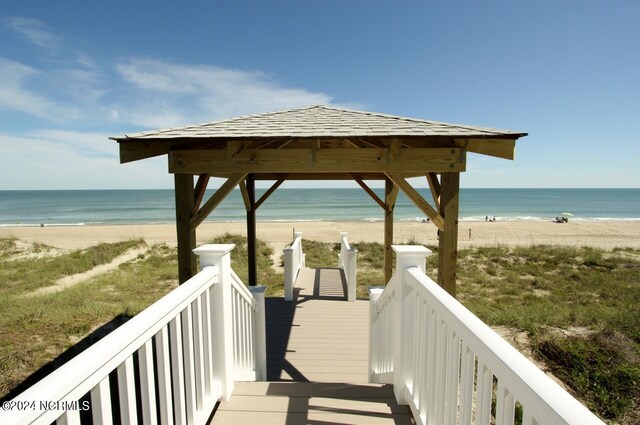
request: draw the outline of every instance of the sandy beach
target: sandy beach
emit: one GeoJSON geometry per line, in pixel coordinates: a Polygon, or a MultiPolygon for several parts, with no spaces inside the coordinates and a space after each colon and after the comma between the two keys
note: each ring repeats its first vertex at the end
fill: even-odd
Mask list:
{"type": "MultiPolygon", "coordinates": [[[[610,249],[618,247],[640,248],[640,221],[571,222],[564,224],[549,222],[522,221],[518,222],[461,222],[459,226],[459,248],[502,245],[509,246],[525,246],[541,244],[576,246],[588,246],[610,249]]],[[[15,237],[28,242],[36,242],[64,249],[80,249],[102,242],[113,242],[142,237],[149,244],[165,243],[176,245],[176,232],[174,224],[148,224],[144,225],[118,225],[59,227],[0,227],[0,238],[15,237]]],[[[293,229],[303,232],[303,239],[338,243],[340,232],[349,232],[349,240],[353,242],[383,242],[383,222],[339,222],[257,222],[257,236],[279,250],[292,240],[293,229]]],[[[394,240],[398,245],[412,239],[422,244],[437,245],[437,234],[435,226],[429,223],[409,222],[396,222],[394,240]]],[[[245,222],[220,223],[204,223],[197,232],[198,243],[204,243],[225,232],[246,234],[245,222]]]]}

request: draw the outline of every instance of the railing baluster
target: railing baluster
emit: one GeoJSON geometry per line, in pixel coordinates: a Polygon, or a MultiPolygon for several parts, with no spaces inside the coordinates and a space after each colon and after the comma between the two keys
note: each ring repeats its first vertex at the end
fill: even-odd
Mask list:
{"type": "Polygon", "coordinates": [[[471,350],[463,342],[462,347],[462,364],[460,392],[460,425],[471,425],[473,402],[474,376],[475,362],[475,356],[471,350]]]}
{"type": "Polygon", "coordinates": [[[428,334],[428,324],[426,312],[426,308],[423,297],[419,295],[418,300],[418,305],[417,307],[419,312],[418,319],[420,325],[417,337],[418,340],[416,345],[417,351],[417,359],[419,367],[416,372],[416,380],[418,384],[417,388],[419,392],[417,395],[418,400],[418,411],[420,417],[424,418],[426,413],[427,394],[426,373],[426,342],[428,334]]]}
{"type": "Polygon", "coordinates": [[[476,425],[489,425],[491,417],[492,387],[493,377],[492,373],[485,364],[478,359],[478,381],[476,393],[476,425]]]}
{"type": "Polygon", "coordinates": [[[56,421],[56,425],[80,425],[80,415],[78,410],[70,410],[62,414],[56,421]]]}
{"type": "Polygon", "coordinates": [[[158,388],[160,419],[160,424],[168,425],[174,422],[173,413],[171,381],[171,373],[169,349],[169,336],[167,327],[165,326],[156,334],[155,339],[157,358],[158,388]]]}
{"type": "Polygon", "coordinates": [[[460,339],[453,330],[450,330],[448,334],[449,335],[450,349],[447,356],[447,389],[445,419],[444,423],[453,425],[457,424],[458,393],[459,395],[459,383],[460,363],[461,359],[460,354],[460,339]]]}
{"type": "Polygon", "coordinates": [[[498,379],[498,387],[496,399],[496,425],[513,425],[514,421],[515,405],[515,400],[513,396],[505,386],[503,383],[503,379],[498,379]]]}
{"type": "Polygon", "coordinates": [[[204,303],[202,313],[203,335],[204,374],[205,394],[208,399],[212,394],[212,339],[211,316],[211,308],[210,291],[208,290],[204,292],[204,303]]]}
{"type": "Polygon", "coordinates": [[[133,357],[129,356],[117,369],[118,383],[121,418],[122,425],[137,424],[137,411],[136,404],[135,381],[134,374],[133,357]]]}
{"type": "Polygon", "coordinates": [[[202,303],[202,302],[204,295],[199,296],[193,304],[193,320],[194,342],[195,383],[196,393],[196,410],[198,411],[202,410],[205,393],[204,372],[204,360],[203,337],[202,303]]]}
{"type": "Polygon", "coordinates": [[[140,349],[138,352],[139,358],[140,380],[141,397],[143,418],[143,423],[148,424],[157,424],[156,399],[155,389],[154,366],[153,357],[152,340],[148,340],[140,349]]]}
{"type": "Polygon", "coordinates": [[[181,425],[186,424],[185,396],[184,379],[184,368],[182,342],[182,338],[181,315],[177,315],[170,323],[171,341],[171,369],[172,373],[173,407],[175,414],[175,423],[181,425]]]}
{"type": "Polygon", "coordinates": [[[437,344],[436,348],[437,352],[436,362],[438,366],[436,373],[436,395],[434,408],[436,409],[436,424],[444,424],[444,407],[446,391],[446,371],[445,367],[446,363],[447,345],[446,337],[448,326],[443,320],[441,316],[438,315],[438,329],[437,344]]]}
{"type": "Polygon", "coordinates": [[[111,408],[111,399],[110,392],[109,377],[107,376],[97,385],[90,391],[91,403],[91,407],[93,423],[96,425],[108,425],[113,423],[111,408]]]}
{"type": "Polygon", "coordinates": [[[182,317],[182,330],[185,380],[185,396],[187,422],[191,424],[195,417],[196,406],[195,387],[194,347],[193,342],[193,319],[192,304],[181,313],[182,317]]]}
{"type": "Polygon", "coordinates": [[[525,408],[523,410],[523,416],[522,425],[538,425],[538,422],[535,420],[531,414],[531,409],[525,408]]]}
{"type": "Polygon", "coordinates": [[[429,307],[428,310],[429,321],[428,352],[428,358],[427,362],[428,368],[428,380],[427,389],[429,393],[427,401],[427,424],[434,424],[436,419],[435,414],[435,404],[436,394],[438,390],[436,386],[436,374],[438,366],[436,358],[437,352],[437,344],[438,318],[436,312],[429,307]]]}

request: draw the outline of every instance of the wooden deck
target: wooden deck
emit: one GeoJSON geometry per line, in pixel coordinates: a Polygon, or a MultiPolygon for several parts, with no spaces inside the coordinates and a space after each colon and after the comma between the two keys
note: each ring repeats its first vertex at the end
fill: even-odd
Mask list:
{"type": "Polygon", "coordinates": [[[339,269],[302,269],[296,282],[293,302],[267,298],[266,307],[268,381],[237,383],[231,401],[221,403],[212,421],[214,425],[235,424],[295,425],[302,424],[411,424],[411,416],[408,407],[396,405],[391,385],[368,384],[368,301],[347,302],[344,280],[339,269]]]}

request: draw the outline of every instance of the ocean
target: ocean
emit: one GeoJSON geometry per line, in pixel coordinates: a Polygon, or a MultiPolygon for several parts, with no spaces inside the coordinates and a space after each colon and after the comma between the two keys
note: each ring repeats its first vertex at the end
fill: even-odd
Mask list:
{"type": "MultiPolygon", "coordinates": [[[[59,191],[0,191],[0,226],[70,226],[149,223],[172,223],[175,219],[173,190],[65,190],[59,191]]],[[[548,221],[565,212],[573,213],[572,220],[586,221],[620,220],[640,220],[640,189],[460,189],[460,221],[484,221],[486,216],[500,221],[548,221]]],[[[278,189],[257,211],[258,221],[383,221],[383,210],[361,189],[315,189],[278,189]]],[[[245,220],[246,214],[239,190],[234,190],[216,210],[208,217],[207,221],[227,222],[245,220]]],[[[426,216],[400,192],[395,209],[395,219],[405,221],[422,221],[426,216]]],[[[431,199],[429,189],[419,189],[427,201],[431,199]]],[[[257,200],[266,189],[256,189],[257,200]]],[[[379,196],[383,198],[383,189],[373,189],[379,196]]],[[[208,191],[207,197],[214,192],[208,191]]]]}

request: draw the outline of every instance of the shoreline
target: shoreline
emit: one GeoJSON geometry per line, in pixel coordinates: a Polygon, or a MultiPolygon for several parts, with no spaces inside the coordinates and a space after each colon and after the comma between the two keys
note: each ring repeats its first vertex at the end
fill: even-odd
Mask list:
{"type": "MultiPolygon", "coordinates": [[[[459,249],[480,246],[524,246],[539,245],[588,246],[607,249],[620,248],[640,248],[640,220],[600,221],[573,220],[563,224],[546,221],[459,221],[459,249]]],[[[63,249],[81,249],[103,242],[115,242],[131,239],[143,238],[149,244],[165,243],[176,246],[176,232],[174,223],[155,224],[96,224],[86,225],[4,226],[0,227],[0,238],[17,238],[26,242],[41,243],[63,249]]],[[[339,242],[340,232],[349,232],[349,242],[382,242],[384,223],[380,221],[257,221],[257,237],[272,245],[276,250],[280,250],[292,240],[293,229],[303,232],[303,239],[324,242],[339,242]]],[[[411,240],[424,245],[437,245],[437,229],[433,224],[414,221],[395,221],[394,226],[394,244],[404,244],[411,240]]],[[[216,236],[226,233],[246,234],[245,221],[229,222],[205,222],[197,230],[197,244],[206,243],[216,236]]]]}

